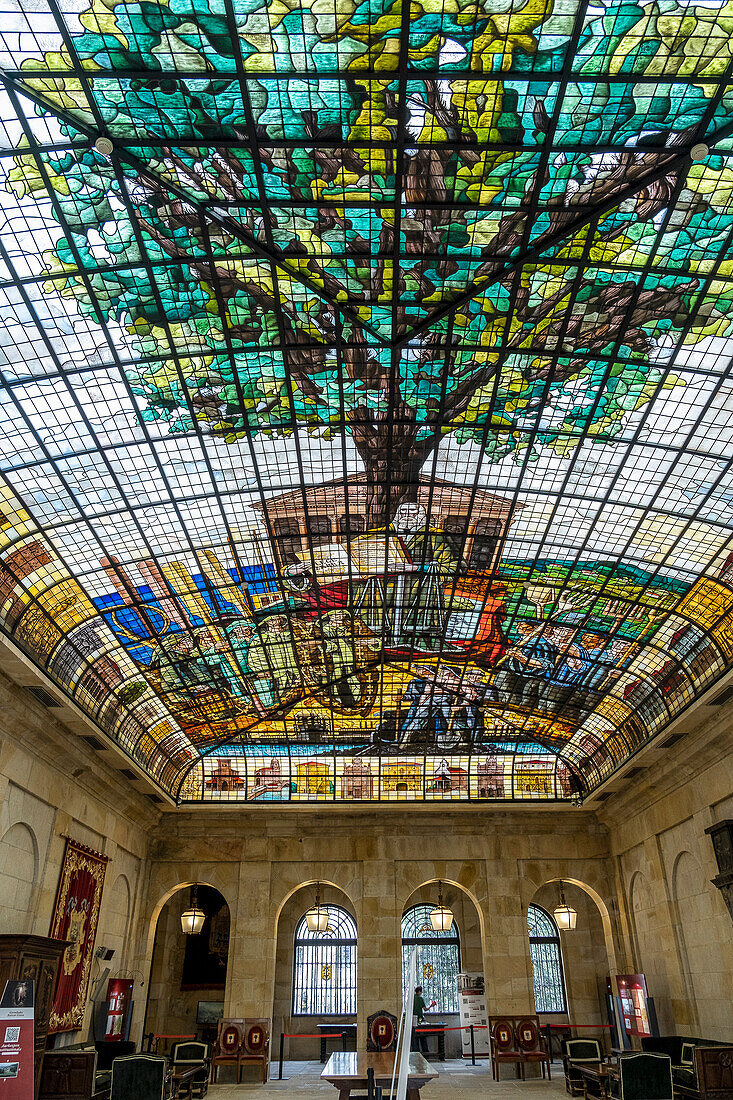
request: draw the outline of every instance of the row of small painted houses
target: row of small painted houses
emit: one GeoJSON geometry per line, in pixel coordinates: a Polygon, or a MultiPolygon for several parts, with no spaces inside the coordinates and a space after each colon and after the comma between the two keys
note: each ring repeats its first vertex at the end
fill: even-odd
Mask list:
{"type": "Polygon", "coordinates": [[[246,799],[298,796],[336,797],[348,801],[405,796],[420,797],[425,793],[452,793],[469,795],[469,787],[478,798],[505,798],[514,792],[519,797],[537,795],[565,797],[572,793],[570,777],[563,765],[551,756],[517,756],[490,756],[478,761],[472,769],[474,781],[470,786],[470,769],[457,758],[436,760],[383,758],[373,764],[364,759],[353,759],[337,769],[335,761],[324,757],[308,760],[274,758],[242,773],[231,758],[218,758],[205,780],[206,797],[242,797],[246,799]]]}

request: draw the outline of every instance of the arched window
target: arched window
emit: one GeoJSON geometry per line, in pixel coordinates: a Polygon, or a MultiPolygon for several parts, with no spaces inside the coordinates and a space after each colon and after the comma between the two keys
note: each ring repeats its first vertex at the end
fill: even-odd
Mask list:
{"type": "Polygon", "coordinates": [[[315,1015],[324,1016],[354,1014],[356,1010],[357,929],[355,920],[344,908],[334,905],[325,905],[328,915],[328,925],[324,932],[311,932],[303,915],[295,930],[294,951],[292,1015],[315,1015]]]}
{"type": "Polygon", "coordinates": [[[402,916],[402,953],[403,991],[406,997],[410,992],[407,988],[410,959],[413,947],[417,946],[417,984],[423,986],[425,1001],[429,1004],[434,999],[437,1003],[432,1011],[439,1013],[459,1013],[457,976],[460,970],[460,945],[458,928],[455,919],[449,932],[435,932],[430,921],[430,912],[434,906],[427,904],[419,904],[407,910],[402,916]]]}
{"type": "Polygon", "coordinates": [[[536,905],[530,905],[528,909],[528,923],[530,950],[534,976],[535,1008],[537,1013],[563,1013],[567,1011],[565,992],[560,939],[556,924],[548,912],[536,905]]]}

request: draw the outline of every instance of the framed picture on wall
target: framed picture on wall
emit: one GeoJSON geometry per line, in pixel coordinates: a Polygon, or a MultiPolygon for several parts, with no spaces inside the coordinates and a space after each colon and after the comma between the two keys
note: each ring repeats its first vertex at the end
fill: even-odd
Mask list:
{"type": "Polygon", "coordinates": [[[219,1020],[223,1017],[224,1005],[224,1001],[199,1001],[197,1007],[196,1023],[200,1026],[205,1027],[216,1027],[219,1020]]]}

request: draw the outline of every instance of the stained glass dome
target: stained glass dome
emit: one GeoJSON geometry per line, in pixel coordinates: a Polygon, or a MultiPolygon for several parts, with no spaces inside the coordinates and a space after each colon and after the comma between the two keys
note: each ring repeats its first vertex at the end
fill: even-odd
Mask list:
{"type": "Polygon", "coordinates": [[[732,414],[733,57],[729,9],[720,3],[523,0],[11,0],[2,15],[2,460],[0,626],[10,640],[174,801],[340,803],[583,799],[710,688],[733,665],[732,414]]]}

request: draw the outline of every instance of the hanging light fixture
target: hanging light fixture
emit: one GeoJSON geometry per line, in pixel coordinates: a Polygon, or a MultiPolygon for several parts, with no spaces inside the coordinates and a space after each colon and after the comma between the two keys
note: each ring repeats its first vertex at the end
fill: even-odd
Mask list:
{"type": "Polygon", "coordinates": [[[558,905],[554,910],[554,918],[558,927],[562,931],[567,931],[575,929],[577,920],[577,912],[573,907],[567,904],[564,894],[563,883],[561,879],[559,886],[560,890],[560,901],[558,905]]]}
{"type": "Polygon", "coordinates": [[[438,905],[431,910],[430,915],[430,920],[433,930],[437,932],[449,932],[453,923],[453,914],[451,910],[443,904],[442,883],[439,879],[438,886],[438,905]]]}
{"type": "Polygon", "coordinates": [[[198,906],[197,889],[197,884],[194,884],[191,889],[191,893],[189,906],[181,913],[181,925],[183,933],[189,935],[199,934],[202,930],[205,921],[206,913],[198,906]]]}
{"type": "Polygon", "coordinates": [[[305,913],[305,917],[308,929],[312,932],[325,932],[328,927],[328,912],[326,907],[320,905],[320,883],[316,883],[316,892],[315,905],[305,913]]]}

